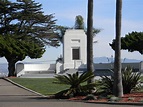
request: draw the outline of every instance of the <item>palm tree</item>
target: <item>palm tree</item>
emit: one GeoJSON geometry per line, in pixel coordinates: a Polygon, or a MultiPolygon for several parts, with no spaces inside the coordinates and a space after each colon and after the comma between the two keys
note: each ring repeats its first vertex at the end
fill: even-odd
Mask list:
{"type": "Polygon", "coordinates": [[[74,28],[77,29],[85,29],[84,22],[84,20],[82,16],[81,15],[77,15],[79,16],[76,16],[75,20],[75,24],[74,28]]]}
{"type": "MultiPolygon", "coordinates": [[[[75,24],[74,29],[81,29],[85,30],[86,35],[87,33],[87,29],[84,24],[84,19],[81,15],[77,15],[79,16],[76,16],[75,20],[75,24]]],[[[96,35],[97,34],[101,31],[101,29],[97,29],[93,27],[92,29],[93,35],[94,38],[96,35]]]]}
{"type": "MultiPolygon", "coordinates": [[[[94,72],[93,61],[93,0],[88,0],[88,12],[87,27],[87,71],[90,72],[94,72]]],[[[93,82],[93,80],[92,78],[90,81],[87,82],[89,83],[93,82]]]]}
{"type": "Polygon", "coordinates": [[[121,36],[120,38],[121,34],[121,24],[122,8],[122,0],[117,0],[116,3],[116,36],[115,51],[115,55],[114,70],[114,89],[113,91],[115,92],[113,92],[115,96],[120,97],[124,96],[123,95],[123,89],[122,82],[121,67],[121,36]]]}

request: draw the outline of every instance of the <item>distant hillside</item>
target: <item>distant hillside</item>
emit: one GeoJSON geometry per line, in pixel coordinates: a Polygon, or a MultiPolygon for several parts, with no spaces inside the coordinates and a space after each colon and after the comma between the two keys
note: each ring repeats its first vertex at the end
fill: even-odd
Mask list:
{"type": "MultiPolygon", "coordinates": [[[[96,57],[93,59],[94,63],[106,63],[113,62],[115,60],[113,58],[103,57],[96,57]]],[[[141,60],[132,59],[128,59],[124,58],[126,59],[121,59],[121,61],[125,63],[134,62],[140,62],[141,60]]]]}

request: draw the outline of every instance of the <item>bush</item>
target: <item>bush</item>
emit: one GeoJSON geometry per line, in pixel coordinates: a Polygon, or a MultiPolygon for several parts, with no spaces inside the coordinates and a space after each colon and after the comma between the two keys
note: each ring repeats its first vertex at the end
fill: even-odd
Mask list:
{"type": "Polygon", "coordinates": [[[137,72],[133,72],[133,69],[129,67],[126,67],[122,72],[122,78],[123,90],[124,94],[129,93],[134,90],[137,90],[141,88],[141,73],[137,72]]]}
{"type": "Polygon", "coordinates": [[[70,88],[66,90],[62,91],[57,94],[56,95],[63,97],[63,96],[66,97],[81,95],[85,94],[84,95],[89,93],[91,89],[92,90],[93,90],[95,86],[95,83],[86,84],[84,83],[90,80],[94,77],[94,74],[91,72],[86,72],[80,75],[77,71],[76,73],[72,74],[63,75],[59,75],[55,77],[57,79],[57,83],[70,85],[70,88]]]}
{"type": "Polygon", "coordinates": [[[113,81],[113,76],[110,77],[106,76],[101,76],[102,80],[101,78],[100,85],[102,85],[100,88],[105,92],[111,94],[112,94],[113,90],[113,85],[114,79],[113,81]]]}
{"type": "MultiPolygon", "coordinates": [[[[129,67],[126,67],[126,68],[122,70],[122,77],[123,91],[124,94],[131,93],[131,91],[135,90],[139,90],[141,87],[141,73],[137,72],[133,72],[133,69],[129,67]]],[[[100,84],[104,86],[100,88],[104,90],[104,92],[112,94],[113,92],[113,85],[114,81],[113,76],[109,77],[105,76],[101,76],[102,80],[101,78],[100,84]]]]}

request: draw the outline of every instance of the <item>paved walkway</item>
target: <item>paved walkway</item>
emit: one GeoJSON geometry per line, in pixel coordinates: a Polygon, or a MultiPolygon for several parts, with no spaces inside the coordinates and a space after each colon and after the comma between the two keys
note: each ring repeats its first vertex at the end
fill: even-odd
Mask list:
{"type": "Polygon", "coordinates": [[[15,85],[14,85],[11,83],[3,79],[0,79],[0,107],[121,107],[119,106],[126,107],[139,107],[135,105],[121,105],[105,104],[98,104],[79,102],[74,102],[63,100],[57,100],[47,99],[41,96],[26,90],[15,85]]]}

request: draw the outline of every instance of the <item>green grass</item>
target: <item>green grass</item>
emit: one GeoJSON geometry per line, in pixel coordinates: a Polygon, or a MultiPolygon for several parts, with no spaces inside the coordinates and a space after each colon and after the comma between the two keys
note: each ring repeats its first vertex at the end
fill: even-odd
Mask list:
{"type": "Polygon", "coordinates": [[[58,84],[54,83],[55,79],[49,78],[10,78],[11,80],[23,86],[35,91],[40,93],[44,95],[51,95],[56,93],[60,91],[68,88],[69,87],[68,85],[58,84]]]}

